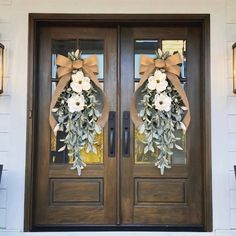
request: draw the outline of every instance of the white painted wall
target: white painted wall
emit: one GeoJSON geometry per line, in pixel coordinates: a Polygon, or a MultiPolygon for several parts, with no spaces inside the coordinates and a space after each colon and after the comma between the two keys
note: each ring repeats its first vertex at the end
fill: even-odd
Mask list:
{"type": "Polygon", "coordinates": [[[0,235],[4,236],[27,235],[105,235],[152,235],[185,236],[189,235],[204,236],[212,235],[223,236],[231,236],[236,235],[236,182],[234,178],[233,166],[236,162],[236,96],[232,94],[232,59],[231,46],[236,40],[236,0],[164,0],[89,0],[85,1],[79,0],[0,0],[0,42],[6,46],[6,58],[5,67],[6,71],[5,84],[5,93],[0,96],[0,163],[4,163],[4,170],[3,179],[0,185],[0,235]],[[211,83],[212,95],[211,99],[212,111],[212,156],[213,178],[213,221],[214,231],[210,233],[176,233],[172,232],[160,233],[156,232],[144,233],[140,232],[114,233],[37,233],[23,233],[24,189],[25,156],[26,138],[27,64],[28,29],[28,13],[157,13],[211,13],[211,83]]]}

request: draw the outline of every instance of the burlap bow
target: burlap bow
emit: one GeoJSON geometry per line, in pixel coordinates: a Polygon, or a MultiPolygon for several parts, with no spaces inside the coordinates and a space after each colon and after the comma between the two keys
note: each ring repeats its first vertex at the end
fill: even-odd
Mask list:
{"type": "Polygon", "coordinates": [[[131,105],[130,110],[131,114],[131,118],[137,128],[138,127],[143,123],[142,119],[139,117],[138,112],[136,106],[136,100],[137,94],[146,80],[148,79],[151,74],[153,74],[156,69],[164,69],[167,75],[168,80],[170,81],[179,94],[183,102],[184,106],[188,109],[183,120],[184,125],[185,123],[186,129],[187,129],[190,123],[190,118],[189,103],[185,92],[181,85],[181,84],[178,77],[180,74],[180,67],[178,64],[182,63],[182,59],[180,54],[176,53],[165,60],[159,59],[154,59],[149,57],[145,55],[141,55],[140,64],[140,69],[141,79],[138,85],[137,85],[135,93],[131,101],[131,105]]]}
{"type": "Polygon", "coordinates": [[[49,122],[52,129],[53,131],[55,127],[57,123],[57,122],[53,115],[52,110],[55,106],[57,102],[60,95],[68,83],[71,79],[72,71],[75,70],[82,69],[83,72],[89,76],[89,77],[93,82],[99,91],[103,96],[103,107],[101,115],[98,120],[97,122],[99,126],[104,127],[106,122],[108,118],[108,113],[109,109],[107,97],[105,95],[96,76],[98,73],[98,64],[97,57],[95,56],[91,56],[85,59],[72,61],[72,60],[64,56],[60,55],[58,55],[56,60],[56,64],[59,66],[57,70],[59,81],[57,85],[56,89],[52,97],[50,107],[49,122]]]}

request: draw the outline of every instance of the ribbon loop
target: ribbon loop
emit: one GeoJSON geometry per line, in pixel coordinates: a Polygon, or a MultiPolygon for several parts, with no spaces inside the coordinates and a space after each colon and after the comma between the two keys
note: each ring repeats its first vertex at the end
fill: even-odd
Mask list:
{"type": "Polygon", "coordinates": [[[102,127],[104,127],[107,120],[108,119],[109,107],[107,98],[103,91],[101,86],[96,76],[98,73],[98,61],[96,56],[91,56],[85,59],[79,59],[74,61],[62,55],[58,55],[56,60],[56,64],[60,67],[57,68],[57,73],[59,80],[59,82],[53,95],[51,100],[50,107],[49,121],[52,131],[55,127],[57,123],[52,112],[52,110],[55,106],[60,95],[71,79],[71,75],[73,70],[75,70],[82,69],[85,74],[88,74],[89,78],[91,79],[102,95],[103,97],[103,107],[101,115],[98,120],[97,123],[102,127]]]}
{"type": "Polygon", "coordinates": [[[187,109],[187,111],[183,120],[184,125],[185,123],[186,129],[187,129],[190,123],[190,117],[189,104],[186,93],[185,93],[184,89],[183,89],[178,77],[180,74],[181,69],[180,68],[179,64],[183,63],[182,62],[182,58],[180,54],[176,52],[176,54],[170,56],[166,59],[154,59],[149,57],[145,55],[141,55],[140,62],[140,71],[141,79],[139,83],[136,88],[136,90],[133,97],[131,101],[130,114],[131,112],[131,118],[137,128],[138,127],[143,123],[142,119],[139,116],[136,106],[136,100],[137,94],[140,90],[142,86],[144,83],[155,70],[156,69],[164,69],[167,75],[167,78],[174,87],[179,94],[182,100],[184,105],[187,109]]]}

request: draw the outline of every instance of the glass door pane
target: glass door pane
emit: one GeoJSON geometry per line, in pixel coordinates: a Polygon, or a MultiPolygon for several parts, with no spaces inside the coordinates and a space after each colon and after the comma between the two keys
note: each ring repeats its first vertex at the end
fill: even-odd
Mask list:
{"type": "MultiPolygon", "coordinates": [[[[53,94],[56,88],[58,81],[56,70],[57,70],[56,59],[58,54],[68,57],[68,52],[77,51],[77,43],[79,43],[79,48],[82,55],[82,60],[92,55],[96,55],[98,59],[99,73],[98,77],[102,88],[103,87],[104,79],[104,40],[88,40],[82,39],[84,40],[73,39],[75,40],[53,40],[52,43],[52,77],[51,81],[52,93],[53,94]]],[[[56,138],[54,134],[51,130],[51,163],[69,163],[69,164],[73,163],[73,156],[68,157],[68,151],[66,150],[59,152],[57,151],[64,145],[61,141],[65,136],[65,132],[59,131],[56,138]]],[[[86,147],[80,151],[82,158],[86,164],[103,164],[103,132],[95,137],[95,145],[97,153],[91,152],[93,151],[87,152],[86,147]]]]}
{"type": "MultiPolygon", "coordinates": [[[[159,48],[161,48],[163,52],[169,51],[170,55],[174,53],[179,52],[183,58],[183,62],[181,66],[181,71],[180,80],[183,87],[187,86],[186,70],[187,72],[186,63],[187,65],[186,52],[186,40],[172,40],[150,39],[143,39],[141,40],[135,40],[134,45],[135,43],[134,52],[134,71],[135,79],[134,77],[135,89],[138,84],[140,79],[139,71],[140,63],[140,55],[143,54],[148,56],[152,58],[156,57],[155,51],[159,48]]],[[[134,151],[135,149],[135,164],[148,164],[153,165],[159,153],[158,149],[156,147],[154,152],[149,151],[146,153],[144,153],[144,149],[146,140],[144,134],[140,134],[138,130],[136,129],[134,134],[135,138],[134,151]]],[[[185,135],[181,132],[177,131],[176,134],[177,137],[181,137],[179,144],[185,150],[181,151],[175,148],[173,151],[174,153],[171,160],[173,165],[182,164],[186,164],[186,139],[185,135]]]]}

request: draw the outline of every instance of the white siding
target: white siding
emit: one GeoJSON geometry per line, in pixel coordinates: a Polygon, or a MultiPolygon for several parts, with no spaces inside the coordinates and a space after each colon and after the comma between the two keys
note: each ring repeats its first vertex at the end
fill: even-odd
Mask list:
{"type": "MultiPolygon", "coordinates": [[[[236,96],[232,93],[232,89],[228,93],[228,141],[229,145],[228,146],[228,154],[226,158],[229,164],[228,168],[228,172],[230,185],[229,189],[230,203],[230,228],[236,229],[236,181],[233,169],[233,166],[236,165],[236,141],[235,143],[236,137],[236,125],[235,127],[236,121],[236,96]]],[[[227,32],[226,36],[227,54],[228,59],[227,60],[228,67],[227,74],[227,78],[230,82],[232,87],[232,79],[233,75],[232,64],[232,46],[236,39],[236,1],[231,0],[227,2],[226,14],[227,16],[227,32]]]]}
{"type": "MultiPolygon", "coordinates": [[[[77,0],[52,0],[48,1],[36,0],[0,0],[0,42],[6,46],[5,74],[4,83],[4,94],[0,96],[0,163],[4,163],[4,169],[2,181],[0,185],[0,235],[14,236],[18,235],[22,236],[24,215],[24,180],[25,162],[26,128],[27,55],[28,35],[28,13],[32,12],[45,13],[158,13],[211,13],[211,79],[212,95],[211,99],[212,111],[212,150],[213,194],[213,219],[214,231],[210,233],[177,233],[173,232],[161,233],[144,233],[146,235],[185,236],[189,235],[200,236],[216,235],[221,236],[231,236],[236,235],[236,184],[233,167],[236,163],[236,97],[232,92],[232,45],[236,40],[236,0],[178,0],[162,0],[91,0],[87,1],[77,0]]],[[[120,235],[120,233],[95,233],[69,233],[69,235],[120,235]]],[[[121,235],[138,236],[144,235],[143,232],[128,232],[121,235]]],[[[36,235],[55,235],[60,236],[68,235],[68,233],[40,233],[36,235]]],[[[35,233],[29,233],[28,235],[35,235],[35,233]]]]}
{"type": "Polygon", "coordinates": [[[0,19],[0,42],[5,45],[5,52],[4,70],[5,74],[4,81],[4,94],[0,95],[0,164],[3,164],[3,172],[1,181],[0,186],[0,230],[6,228],[7,206],[7,199],[8,187],[7,182],[9,157],[10,143],[10,136],[9,132],[10,126],[10,121],[11,99],[11,88],[10,84],[12,80],[11,73],[12,69],[10,69],[9,63],[11,56],[10,54],[11,48],[10,42],[12,37],[8,36],[11,29],[10,24],[9,17],[3,17],[3,9],[9,10],[11,5],[11,0],[0,0],[0,10],[1,14],[0,19]],[[1,7],[4,6],[4,8],[1,7]]]}

